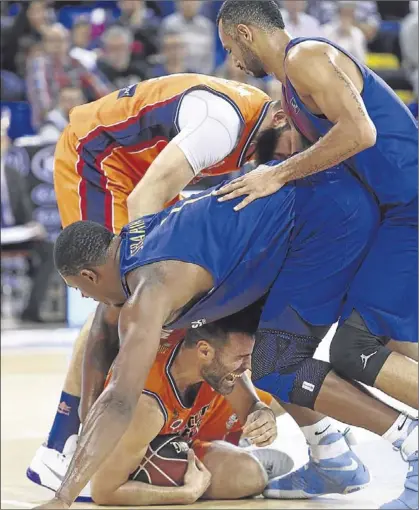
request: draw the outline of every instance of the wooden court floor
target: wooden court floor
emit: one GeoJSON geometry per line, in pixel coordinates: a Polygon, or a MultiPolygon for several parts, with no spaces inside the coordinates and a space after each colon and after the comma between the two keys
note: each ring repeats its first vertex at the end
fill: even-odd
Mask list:
{"type": "MultiPolygon", "coordinates": [[[[70,353],[69,347],[55,348],[36,348],[25,346],[13,348],[2,348],[1,369],[1,509],[30,508],[47,500],[52,496],[51,492],[35,485],[26,478],[25,472],[37,448],[47,436],[54,414],[70,353]]],[[[399,454],[393,451],[389,445],[372,434],[356,429],[355,433],[360,443],[354,448],[370,469],[372,481],[368,489],[352,495],[319,498],[315,500],[286,501],[255,499],[237,501],[203,502],[195,504],[192,508],[224,508],[247,509],[251,508],[286,509],[304,509],[377,508],[383,503],[392,499],[400,493],[406,470],[405,464],[401,460],[399,454]]],[[[306,448],[301,434],[289,417],[279,418],[279,437],[276,446],[293,456],[297,466],[302,465],[307,458],[306,448]]],[[[76,504],[73,508],[99,508],[94,505],[76,504]]],[[[2,345],[4,336],[2,331],[2,345]]],[[[180,506],[172,508],[186,508],[180,506]]]]}

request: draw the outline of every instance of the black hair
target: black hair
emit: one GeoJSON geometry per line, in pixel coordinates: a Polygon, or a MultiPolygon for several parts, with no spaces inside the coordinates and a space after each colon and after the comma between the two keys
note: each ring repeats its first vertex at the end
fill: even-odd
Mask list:
{"type": "Polygon", "coordinates": [[[238,312],[234,314],[196,328],[191,328],[186,332],[184,343],[185,347],[194,347],[199,340],[205,340],[212,344],[220,347],[227,344],[230,333],[244,333],[252,336],[256,333],[262,311],[262,308],[266,298],[263,298],[258,301],[238,312]]]}
{"type": "Polygon", "coordinates": [[[232,28],[240,24],[252,25],[271,33],[274,29],[284,29],[284,21],[278,3],[274,0],[226,0],[222,5],[217,16],[217,27],[222,20],[224,31],[232,35],[232,28]]]}
{"type": "Polygon", "coordinates": [[[78,221],[63,229],[56,241],[54,247],[54,261],[56,268],[62,276],[71,276],[78,275],[81,270],[96,267],[102,265],[106,262],[107,254],[109,246],[115,235],[103,226],[97,223],[90,221],[78,221]]]}

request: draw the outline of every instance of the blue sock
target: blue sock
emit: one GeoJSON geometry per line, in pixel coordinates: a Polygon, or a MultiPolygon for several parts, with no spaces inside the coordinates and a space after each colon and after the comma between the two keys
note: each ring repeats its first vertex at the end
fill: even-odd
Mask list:
{"type": "Polygon", "coordinates": [[[80,422],[78,412],[80,402],[80,398],[69,394],[63,391],[61,395],[56,415],[47,442],[47,447],[62,452],[65,444],[69,437],[79,432],[80,422]]]}

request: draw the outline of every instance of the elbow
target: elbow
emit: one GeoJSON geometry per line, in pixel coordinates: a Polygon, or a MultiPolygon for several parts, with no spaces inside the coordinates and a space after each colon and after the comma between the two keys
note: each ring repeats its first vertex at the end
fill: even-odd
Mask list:
{"type": "Polygon", "coordinates": [[[114,504],[112,494],[106,487],[104,483],[96,481],[94,477],[91,481],[91,497],[95,504],[100,505],[110,505],[114,504]]]}
{"type": "Polygon", "coordinates": [[[377,136],[377,131],[375,126],[369,118],[369,121],[364,123],[362,127],[358,127],[359,138],[359,142],[361,146],[362,150],[365,150],[372,147],[376,144],[377,136]]]}

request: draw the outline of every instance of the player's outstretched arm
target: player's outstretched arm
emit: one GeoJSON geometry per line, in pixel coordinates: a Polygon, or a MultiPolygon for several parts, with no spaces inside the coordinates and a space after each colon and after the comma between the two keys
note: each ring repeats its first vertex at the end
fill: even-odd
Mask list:
{"type": "Polygon", "coordinates": [[[339,51],[327,44],[308,45],[301,43],[290,52],[285,65],[287,75],[300,97],[309,98],[334,125],[327,134],[309,148],[275,166],[262,165],[253,171],[233,181],[217,191],[216,195],[224,195],[220,200],[228,200],[245,195],[249,195],[234,210],[239,210],[258,198],[270,195],[275,192],[288,182],[308,176],[327,169],[374,145],[376,141],[376,129],[369,116],[362,98],[353,82],[335,62],[339,51]]]}
{"type": "MultiPolygon", "coordinates": [[[[118,443],[130,424],[137,404],[142,392],[148,373],[155,358],[160,340],[160,333],[167,314],[168,301],[163,290],[165,286],[149,282],[143,282],[121,309],[119,334],[121,342],[120,350],[114,364],[110,383],[95,403],[88,414],[80,436],[77,448],[66,475],[54,501],[58,504],[57,508],[69,508],[84,487],[118,443]]],[[[54,508],[54,506],[42,506],[39,508],[54,508]]]]}

